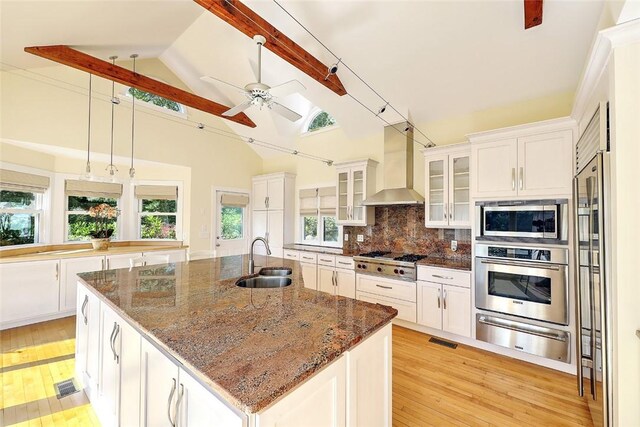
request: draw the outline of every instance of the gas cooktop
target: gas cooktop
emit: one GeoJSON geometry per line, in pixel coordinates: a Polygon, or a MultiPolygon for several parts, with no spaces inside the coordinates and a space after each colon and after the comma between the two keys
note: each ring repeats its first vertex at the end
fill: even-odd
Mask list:
{"type": "Polygon", "coordinates": [[[406,254],[383,251],[371,251],[354,257],[357,272],[400,279],[407,281],[415,281],[417,276],[416,269],[416,262],[427,257],[427,255],[413,254],[406,254]]]}

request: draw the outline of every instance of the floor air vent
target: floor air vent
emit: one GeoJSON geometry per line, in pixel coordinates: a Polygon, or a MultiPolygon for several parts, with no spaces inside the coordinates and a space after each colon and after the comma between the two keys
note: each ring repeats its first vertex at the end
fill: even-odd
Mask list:
{"type": "Polygon", "coordinates": [[[446,341],[438,338],[432,337],[431,337],[429,341],[430,342],[453,349],[457,349],[458,344],[446,341]]]}
{"type": "Polygon", "coordinates": [[[55,389],[57,398],[60,399],[80,391],[73,379],[70,379],[54,384],[55,389]]]}

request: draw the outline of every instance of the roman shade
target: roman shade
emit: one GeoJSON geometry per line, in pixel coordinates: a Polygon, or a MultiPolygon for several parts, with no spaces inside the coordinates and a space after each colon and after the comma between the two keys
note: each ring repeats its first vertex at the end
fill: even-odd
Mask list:
{"type": "Polygon", "coordinates": [[[336,216],[337,199],[336,194],[336,186],[332,187],[324,187],[318,189],[320,213],[326,215],[336,216]]]}
{"type": "Polygon", "coordinates": [[[137,185],[135,188],[135,196],[137,199],[158,200],[177,200],[178,192],[178,186],[152,185],[137,185]]]}
{"type": "Polygon", "coordinates": [[[318,195],[318,189],[315,188],[311,189],[302,189],[299,191],[300,203],[300,215],[317,215],[318,211],[318,203],[317,199],[318,195]]]}
{"type": "Polygon", "coordinates": [[[121,197],[123,192],[123,188],[122,184],[90,181],[72,180],[65,180],[65,195],[68,196],[93,197],[108,198],[117,199],[121,197]]]}
{"type": "Polygon", "coordinates": [[[38,175],[5,169],[0,169],[0,186],[3,190],[23,192],[43,193],[50,187],[50,178],[45,176],[38,175]]]}
{"type": "Polygon", "coordinates": [[[223,206],[234,207],[246,207],[249,202],[249,197],[244,194],[239,194],[223,193],[221,196],[221,203],[223,206]]]}

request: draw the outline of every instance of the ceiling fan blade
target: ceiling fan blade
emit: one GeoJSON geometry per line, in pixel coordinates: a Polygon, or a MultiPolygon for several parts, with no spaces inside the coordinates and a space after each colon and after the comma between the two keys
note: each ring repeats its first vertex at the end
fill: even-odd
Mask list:
{"type": "Polygon", "coordinates": [[[248,100],[222,113],[222,115],[228,117],[232,117],[250,107],[252,103],[251,100],[248,100]]]}
{"type": "Polygon", "coordinates": [[[294,111],[276,102],[272,101],[269,105],[270,109],[291,121],[294,122],[303,117],[294,111]]]}
{"type": "Polygon", "coordinates": [[[269,90],[270,94],[275,97],[283,97],[291,94],[300,92],[306,90],[305,86],[297,80],[292,80],[287,82],[271,88],[269,90]]]}
{"type": "Polygon", "coordinates": [[[220,83],[235,89],[236,90],[243,93],[247,93],[245,89],[232,84],[216,78],[211,76],[202,76],[200,79],[203,81],[216,85],[220,83]]]}

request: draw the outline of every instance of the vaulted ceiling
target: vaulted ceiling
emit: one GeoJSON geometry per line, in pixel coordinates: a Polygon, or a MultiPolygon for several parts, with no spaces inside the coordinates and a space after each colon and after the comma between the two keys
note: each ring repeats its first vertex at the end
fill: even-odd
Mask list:
{"type": "MultiPolygon", "coordinates": [[[[282,0],[281,4],[362,78],[406,116],[410,114],[414,123],[425,123],[557,93],[575,90],[590,46],[602,7],[602,1],[544,0],[544,24],[524,31],[522,0],[505,1],[453,0],[431,1],[304,1],[282,0]]],[[[50,66],[50,62],[23,52],[24,46],[66,44],[103,59],[113,54],[126,58],[135,51],[145,58],[159,57],[194,93],[230,106],[244,101],[242,94],[201,81],[200,76],[210,75],[240,86],[255,80],[256,46],[251,39],[190,0],[132,1],[11,1],[1,0],[1,5],[2,63],[23,68],[50,66]]],[[[348,137],[357,138],[381,131],[383,124],[349,96],[340,97],[269,51],[263,50],[263,81],[272,86],[296,78],[307,88],[302,97],[294,94],[281,102],[304,115],[317,106],[333,114],[348,137]]],[[[336,62],[336,58],[308,34],[274,2],[261,0],[244,3],[327,65],[336,62]]],[[[231,122],[226,123],[239,133],[291,147],[302,129],[305,119],[292,123],[269,112],[252,108],[245,112],[258,125],[254,130],[231,122]]],[[[371,109],[377,110],[384,102],[342,65],[338,74],[348,92],[371,109]]],[[[400,121],[400,116],[387,109],[384,117],[390,122],[400,121]]]]}

